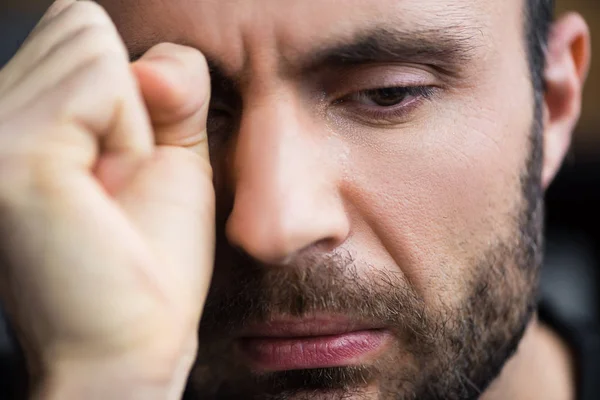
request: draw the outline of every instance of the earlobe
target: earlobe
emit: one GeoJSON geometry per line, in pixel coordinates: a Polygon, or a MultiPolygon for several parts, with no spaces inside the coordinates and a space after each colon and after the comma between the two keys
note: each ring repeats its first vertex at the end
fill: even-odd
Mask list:
{"type": "Polygon", "coordinates": [[[544,162],[542,174],[542,182],[544,189],[548,187],[559,169],[570,146],[572,133],[580,116],[582,91],[589,68],[591,56],[589,28],[582,17],[577,14],[568,14],[554,23],[549,37],[546,67],[544,73],[546,88],[544,99],[544,162]]]}

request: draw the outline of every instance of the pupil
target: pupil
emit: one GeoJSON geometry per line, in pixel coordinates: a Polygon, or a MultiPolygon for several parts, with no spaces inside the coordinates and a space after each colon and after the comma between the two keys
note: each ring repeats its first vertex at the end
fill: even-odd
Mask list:
{"type": "Polygon", "coordinates": [[[404,100],[406,95],[404,91],[400,88],[384,88],[376,90],[372,94],[372,99],[377,105],[382,106],[391,106],[396,105],[404,100]]]}

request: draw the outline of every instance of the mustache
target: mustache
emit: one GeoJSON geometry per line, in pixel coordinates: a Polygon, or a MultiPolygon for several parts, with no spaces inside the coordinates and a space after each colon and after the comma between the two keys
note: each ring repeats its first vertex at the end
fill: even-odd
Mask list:
{"type": "Polygon", "coordinates": [[[404,278],[400,270],[394,272],[361,264],[361,269],[350,253],[337,252],[325,255],[304,255],[285,265],[265,265],[258,263],[243,253],[230,248],[217,253],[213,283],[209,292],[200,326],[200,335],[224,335],[233,334],[247,324],[265,321],[276,316],[304,317],[319,314],[340,314],[361,321],[382,323],[404,333],[407,339],[418,339],[421,344],[427,339],[429,323],[424,302],[404,278]]]}

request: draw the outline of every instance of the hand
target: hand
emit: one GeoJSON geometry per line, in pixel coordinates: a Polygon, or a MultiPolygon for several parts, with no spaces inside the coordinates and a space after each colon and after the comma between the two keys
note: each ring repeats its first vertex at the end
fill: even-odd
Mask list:
{"type": "Polygon", "coordinates": [[[135,64],[129,64],[127,52],[111,20],[100,6],[89,1],[59,0],[53,5],[15,57],[0,73],[0,256],[0,293],[32,366],[36,366],[46,387],[70,378],[70,385],[89,387],[79,398],[116,398],[105,392],[111,388],[85,381],[87,376],[114,373],[124,380],[128,373],[139,383],[148,378],[169,386],[169,391],[181,391],[196,351],[196,332],[212,271],[214,239],[214,197],[206,134],[206,120],[210,91],[208,69],[202,54],[190,48],[168,44],[157,45],[135,64]]]}

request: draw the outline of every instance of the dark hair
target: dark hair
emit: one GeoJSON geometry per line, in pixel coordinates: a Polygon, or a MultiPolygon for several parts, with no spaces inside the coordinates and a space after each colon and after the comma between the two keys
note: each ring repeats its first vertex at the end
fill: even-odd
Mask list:
{"type": "Polygon", "coordinates": [[[554,15],[554,6],[555,0],[526,0],[525,18],[526,24],[526,36],[531,77],[536,98],[537,107],[540,107],[545,87],[543,74],[546,60],[546,50],[550,29],[554,15]]]}

